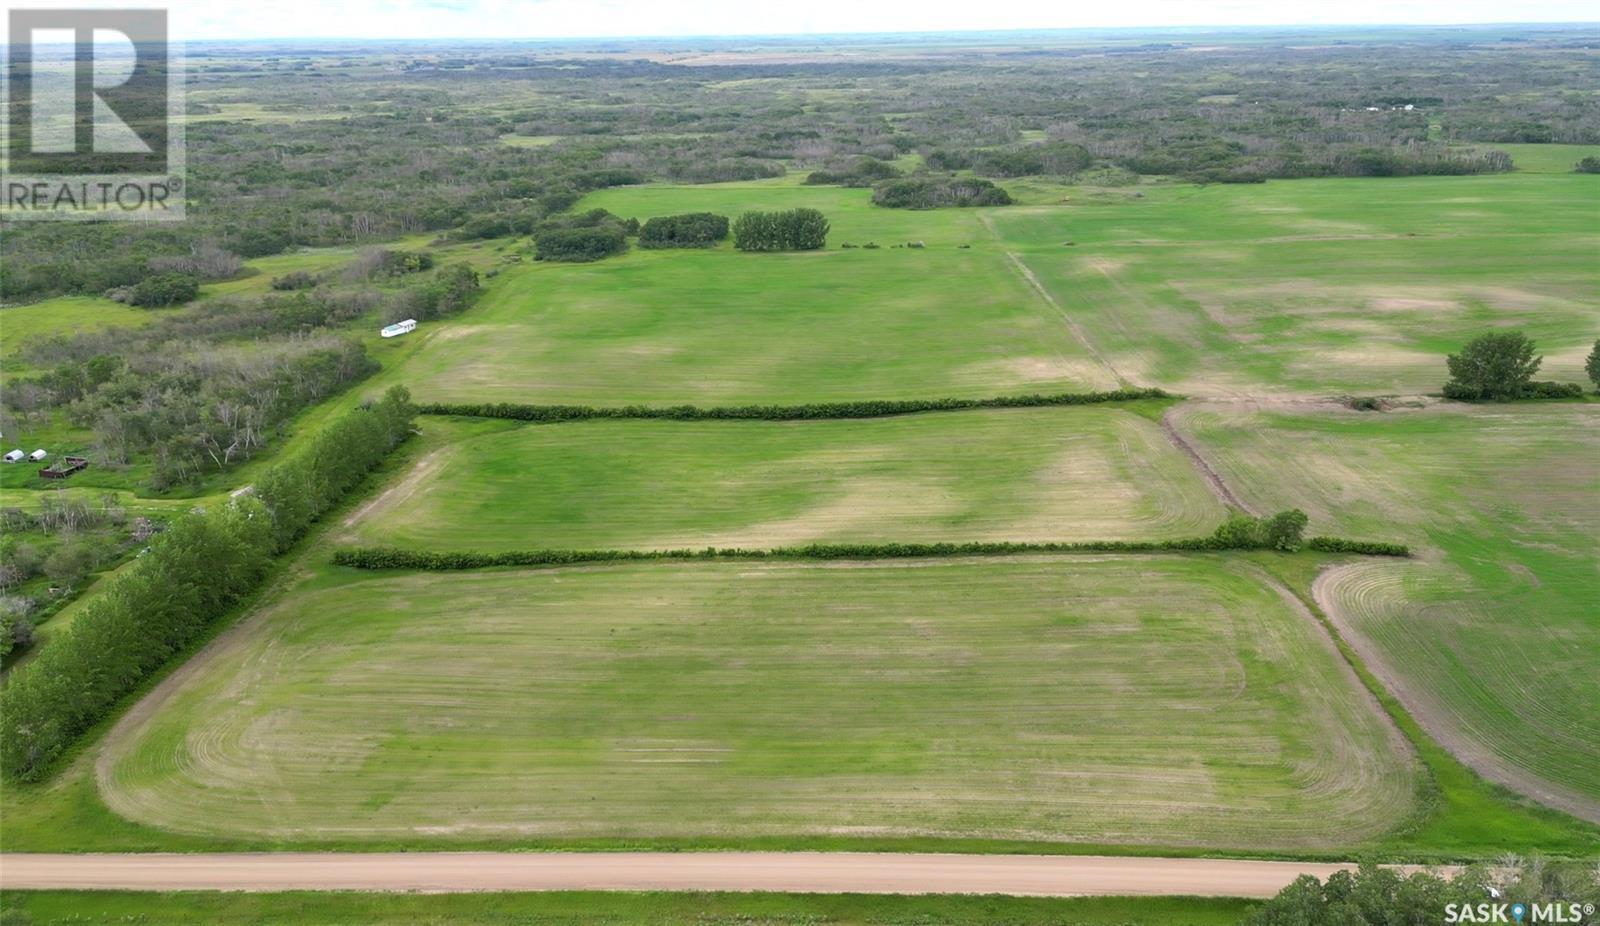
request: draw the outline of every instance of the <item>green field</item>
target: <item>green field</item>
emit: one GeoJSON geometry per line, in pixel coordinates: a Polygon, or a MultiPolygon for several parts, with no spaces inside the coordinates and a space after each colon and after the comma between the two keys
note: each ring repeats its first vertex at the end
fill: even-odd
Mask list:
{"type": "Polygon", "coordinates": [[[129,819],[178,832],[240,838],[507,840],[571,837],[950,836],[1269,849],[1345,847],[1385,832],[1412,812],[1417,776],[1409,750],[1309,620],[1262,583],[1262,573],[1214,559],[1124,557],[878,564],[648,564],[563,570],[325,580],[270,607],[148,722],[113,734],[97,765],[106,805],[129,819]]]}
{"type": "Polygon", "coordinates": [[[1338,411],[1319,414],[1254,412],[1216,406],[1180,411],[1181,421],[1248,503],[1271,508],[1297,503],[1329,529],[1349,536],[1382,532],[1415,545],[1422,555],[1412,562],[1362,562],[1328,572],[1318,589],[1354,634],[1367,660],[1435,736],[1490,777],[1593,820],[1600,817],[1600,679],[1591,669],[1600,645],[1600,613],[1595,610],[1595,566],[1600,550],[1600,406],[1559,404],[1476,408],[1446,405],[1377,415],[1338,411]]]}
{"type": "Polygon", "coordinates": [[[1115,407],[1069,407],[934,414],[864,421],[766,422],[596,421],[562,426],[477,424],[431,419],[424,424],[439,446],[354,516],[348,540],[451,551],[574,548],[770,547],[814,542],[893,541],[1160,539],[1209,533],[1226,513],[1188,462],[1151,420],[1115,407]]]}
{"type": "Polygon", "coordinates": [[[850,399],[895,399],[1112,389],[1117,384],[992,245],[971,213],[912,213],[871,208],[867,192],[766,183],[685,188],[635,187],[587,197],[582,204],[640,218],[677,212],[814,206],[827,212],[834,229],[829,242],[876,240],[882,249],[754,255],[723,248],[704,251],[644,251],[594,264],[519,266],[501,273],[471,315],[436,332],[408,372],[417,396],[426,400],[576,403],[599,405],[789,403],[850,399]],[[923,250],[889,248],[889,243],[924,240],[923,250]]]}
{"type": "Polygon", "coordinates": [[[1145,186],[1138,198],[1084,196],[1068,189],[1066,200],[992,211],[992,224],[1120,373],[1134,381],[1199,395],[1398,394],[1437,392],[1445,377],[1444,355],[1490,328],[1513,327],[1534,336],[1547,357],[1540,378],[1581,382],[1583,359],[1600,328],[1597,210],[1600,205],[1600,176],[1515,174],[1476,177],[1307,180],[1238,186],[1145,186]]]}

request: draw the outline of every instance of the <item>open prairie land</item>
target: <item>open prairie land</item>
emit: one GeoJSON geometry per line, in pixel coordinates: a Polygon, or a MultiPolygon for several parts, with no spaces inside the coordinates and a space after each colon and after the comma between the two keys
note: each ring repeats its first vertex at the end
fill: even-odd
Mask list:
{"type": "Polygon", "coordinates": [[[1292,849],[1345,846],[1383,832],[1412,811],[1417,773],[1407,745],[1337,657],[1322,630],[1249,567],[1215,559],[1120,557],[877,564],[645,564],[548,571],[352,578],[336,573],[268,608],[243,642],[212,661],[144,726],[114,734],[98,763],[103,798],[121,816],[174,831],[236,837],[313,838],[653,837],[768,834],[961,836],[1292,849]]]}
{"type": "Polygon", "coordinates": [[[1119,407],[1082,407],[977,411],[861,421],[755,422],[598,421],[556,426],[526,425],[489,429],[433,418],[424,425],[440,445],[354,516],[350,539],[367,544],[464,551],[569,548],[769,547],[816,542],[904,541],[1160,539],[1209,533],[1226,513],[1199,476],[1153,421],[1119,407]]]}
{"type": "Polygon", "coordinates": [[[1595,606],[1596,563],[1600,561],[1600,405],[1522,405],[1493,407],[1441,406],[1376,415],[1349,412],[1287,413],[1216,405],[1182,409],[1178,419],[1247,503],[1274,508],[1296,503],[1332,532],[1353,535],[1383,533],[1414,545],[1421,555],[1413,561],[1370,561],[1336,567],[1317,583],[1317,597],[1355,641],[1365,658],[1435,736],[1488,776],[1590,819],[1600,819],[1600,682],[1591,668],[1600,646],[1600,615],[1595,606]]]}
{"type": "Polygon", "coordinates": [[[1137,382],[1199,395],[1414,394],[1438,391],[1443,377],[1443,356],[1484,330],[1513,327],[1536,339],[1547,356],[1541,377],[1581,383],[1583,360],[1599,327],[1600,235],[1594,223],[1600,176],[1515,173],[1484,177],[1309,180],[1238,186],[1144,186],[1134,196],[1063,190],[1060,197],[1036,190],[1033,204],[990,211],[992,225],[1120,373],[1137,382]]]}

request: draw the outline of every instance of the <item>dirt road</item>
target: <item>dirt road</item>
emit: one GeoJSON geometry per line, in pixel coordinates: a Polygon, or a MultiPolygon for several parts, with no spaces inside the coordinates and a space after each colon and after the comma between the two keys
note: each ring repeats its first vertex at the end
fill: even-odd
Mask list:
{"type": "Polygon", "coordinates": [[[1235,860],[1069,856],[837,853],[455,853],[321,853],[0,855],[0,889],[244,890],[249,891],[318,890],[425,891],[662,890],[918,894],[949,893],[1033,896],[1126,895],[1270,896],[1303,872],[1323,877],[1347,865],[1235,860]]]}

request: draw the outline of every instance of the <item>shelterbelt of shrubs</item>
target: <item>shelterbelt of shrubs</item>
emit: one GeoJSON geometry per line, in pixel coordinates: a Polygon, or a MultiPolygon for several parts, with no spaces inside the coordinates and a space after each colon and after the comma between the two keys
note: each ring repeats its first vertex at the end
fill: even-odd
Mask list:
{"type": "Polygon", "coordinates": [[[947,398],[923,400],[873,400],[795,405],[758,405],[707,407],[691,406],[628,406],[606,407],[504,403],[420,403],[417,410],[422,414],[553,422],[592,419],[757,420],[779,421],[875,418],[936,411],[1080,405],[1175,397],[1160,388],[1135,388],[1101,392],[1020,395],[978,399],[947,398]]]}
{"type": "Polygon", "coordinates": [[[46,643],[36,658],[17,668],[0,694],[0,774],[15,781],[43,778],[54,762],[78,737],[109,714],[119,701],[260,585],[274,554],[286,549],[409,434],[414,410],[404,389],[395,386],[379,401],[353,411],[324,430],[304,452],[272,469],[246,494],[215,510],[190,512],[174,520],[141,557],[86,604],[68,633],[46,643]]]}
{"type": "MultiPolygon", "coordinates": [[[[558,566],[591,563],[658,560],[865,559],[932,558],[1017,555],[1035,553],[1123,553],[1212,552],[1236,549],[1227,539],[1215,535],[1157,541],[1018,542],[990,542],[814,544],[763,549],[733,548],[673,549],[661,550],[563,549],[493,552],[441,552],[375,547],[354,547],[337,550],[332,559],[336,565],[369,570],[395,569],[437,571],[467,570],[500,567],[558,566]]],[[[1313,539],[1341,547],[1331,552],[1362,552],[1370,555],[1409,556],[1403,545],[1325,538],[1313,539]]]]}

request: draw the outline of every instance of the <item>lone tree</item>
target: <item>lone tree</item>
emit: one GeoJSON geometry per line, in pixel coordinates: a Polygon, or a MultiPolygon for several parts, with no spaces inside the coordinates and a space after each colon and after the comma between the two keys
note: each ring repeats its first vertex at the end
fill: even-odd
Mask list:
{"type": "Polygon", "coordinates": [[[1600,339],[1597,339],[1586,361],[1585,370],[1587,375],[1596,388],[1597,392],[1600,392],[1600,339]]]}
{"type": "Polygon", "coordinates": [[[1446,398],[1469,401],[1482,399],[1504,400],[1517,398],[1526,394],[1543,358],[1535,355],[1533,342],[1520,332],[1491,332],[1478,337],[1466,344],[1459,354],[1447,356],[1447,366],[1451,377],[1442,390],[1446,398]]]}

